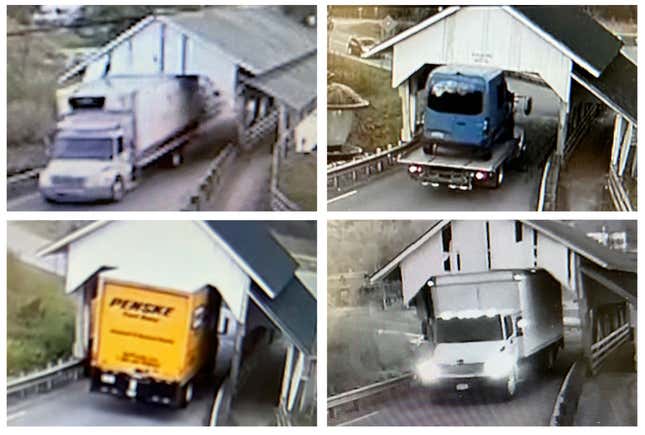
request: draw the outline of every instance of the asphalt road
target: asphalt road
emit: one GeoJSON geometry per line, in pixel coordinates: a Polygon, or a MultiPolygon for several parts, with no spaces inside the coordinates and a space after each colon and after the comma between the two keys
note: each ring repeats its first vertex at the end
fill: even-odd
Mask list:
{"type": "Polygon", "coordinates": [[[557,121],[557,96],[548,88],[540,85],[511,78],[508,82],[511,90],[519,95],[528,95],[533,97],[533,112],[527,117],[519,115],[516,122],[525,128],[527,141],[527,166],[522,170],[512,169],[506,170],[504,183],[497,189],[476,188],[471,191],[453,191],[443,187],[438,188],[424,187],[408,178],[406,167],[402,166],[390,170],[381,176],[371,179],[369,183],[345,192],[328,192],[328,210],[333,211],[389,211],[393,210],[414,211],[434,210],[439,211],[483,211],[487,210],[510,211],[534,211],[537,202],[538,188],[542,173],[541,165],[547,153],[554,145],[552,139],[557,121]]]}
{"type": "Polygon", "coordinates": [[[206,387],[196,388],[194,400],[184,409],[174,409],[159,405],[139,403],[103,394],[89,392],[89,380],[83,380],[68,385],[47,394],[35,396],[34,398],[7,405],[7,425],[12,426],[200,426],[206,424],[213,398],[213,392],[206,387]]]}
{"type": "Polygon", "coordinates": [[[330,421],[329,425],[384,426],[396,425],[407,426],[451,426],[455,425],[466,426],[484,425],[507,426],[537,426],[548,425],[553,408],[554,402],[562,382],[575,357],[575,344],[569,349],[564,351],[558,358],[556,369],[550,374],[539,373],[533,370],[526,370],[520,383],[516,395],[511,401],[505,402],[482,392],[473,392],[466,394],[449,396],[433,401],[428,390],[420,386],[416,386],[391,392],[378,401],[366,406],[361,410],[345,414],[336,421],[330,421]]]}
{"type": "Polygon", "coordinates": [[[235,142],[237,137],[236,126],[232,115],[226,114],[218,117],[204,124],[191,144],[185,148],[184,157],[184,162],[180,167],[172,169],[154,164],[145,169],[138,185],[125,196],[121,202],[117,203],[106,202],[92,203],[47,203],[36,190],[27,194],[8,201],[7,208],[11,211],[165,211],[175,211],[179,210],[188,203],[188,198],[206,172],[209,165],[223,147],[229,142],[235,142]]]}

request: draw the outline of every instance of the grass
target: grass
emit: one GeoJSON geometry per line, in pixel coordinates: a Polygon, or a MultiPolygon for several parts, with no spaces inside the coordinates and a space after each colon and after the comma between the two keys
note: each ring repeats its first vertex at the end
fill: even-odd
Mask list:
{"type": "Polygon", "coordinates": [[[64,295],[63,278],[24,263],[9,251],[7,259],[7,375],[12,376],[44,367],[47,363],[70,355],[74,336],[74,305],[70,299],[64,295]]]}
{"type": "Polygon", "coordinates": [[[371,106],[356,111],[356,116],[347,143],[362,147],[364,151],[374,152],[378,148],[383,148],[388,144],[398,144],[402,124],[401,113],[401,104],[397,90],[391,87],[390,72],[352,60],[329,54],[328,59],[328,68],[334,74],[333,81],[348,85],[369,102],[371,106]]]}
{"type": "Polygon", "coordinates": [[[330,396],[398,376],[412,369],[417,349],[409,343],[408,333],[419,333],[419,323],[415,312],[398,310],[386,311],[375,310],[363,306],[348,308],[332,308],[328,309],[327,374],[327,394],[330,396]],[[385,330],[387,333],[379,334],[378,330],[385,330]]]}
{"type": "Polygon", "coordinates": [[[316,185],[316,154],[314,153],[309,155],[291,152],[286,159],[281,161],[278,177],[278,187],[290,200],[301,206],[303,210],[310,211],[316,210],[316,185]]]}

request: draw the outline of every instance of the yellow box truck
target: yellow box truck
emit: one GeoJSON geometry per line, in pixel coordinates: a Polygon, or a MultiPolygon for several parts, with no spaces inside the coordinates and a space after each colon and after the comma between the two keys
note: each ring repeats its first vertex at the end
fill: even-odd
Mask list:
{"type": "Polygon", "coordinates": [[[102,276],[99,280],[93,325],[91,359],[91,390],[148,402],[154,402],[183,407],[192,399],[194,377],[213,363],[216,349],[216,335],[215,331],[221,300],[217,292],[208,288],[192,291],[162,288],[102,276]]]}

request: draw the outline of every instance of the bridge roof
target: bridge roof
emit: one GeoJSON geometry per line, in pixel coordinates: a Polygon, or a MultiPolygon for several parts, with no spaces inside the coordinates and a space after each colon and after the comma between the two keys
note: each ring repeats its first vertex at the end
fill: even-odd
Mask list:
{"type": "Polygon", "coordinates": [[[600,77],[596,78],[583,69],[574,64],[572,75],[573,78],[603,102],[617,112],[621,113],[628,118],[630,122],[637,125],[637,77],[638,73],[636,64],[622,53],[615,57],[611,63],[607,66],[600,77]]]}
{"type": "MultiPolygon", "coordinates": [[[[583,231],[559,221],[522,220],[523,223],[569,248],[584,258],[606,270],[636,273],[637,267],[637,258],[635,253],[626,253],[610,249],[587,236],[583,231]]],[[[376,282],[386,277],[406,258],[422,246],[431,238],[440,232],[451,221],[443,220],[432,224],[430,228],[416,240],[407,246],[398,253],[382,267],[373,273],[370,277],[370,282],[376,282]]]]}
{"type": "MultiPolygon", "coordinates": [[[[280,242],[274,238],[269,227],[265,223],[250,221],[207,221],[200,224],[212,234],[214,240],[249,277],[253,282],[249,294],[256,304],[287,334],[297,347],[308,353],[312,352],[315,345],[316,323],[316,297],[297,279],[298,264],[280,242]]],[[[38,253],[42,256],[63,251],[71,244],[94,233],[112,222],[102,221],[87,226],[47,246],[38,253]]],[[[142,278],[158,275],[171,275],[172,271],[146,270],[142,278]]],[[[187,280],[179,281],[175,278],[173,288],[179,288],[187,280]]],[[[186,262],[190,262],[190,257],[186,255],[186,262]]]]}
{"type": "MultiPolygon", "coordinates": [[[[574,62],[597,78],[621,50],[622,42],[615,36],[587,14],[578,6],[541,6],[497,6],[503,9],[542,36],[544,40],[562,52],[574,62]]],[[[463,8],[459,6],[452,6],[437,14],[377,45],[367,53],[367,57],[387,49],[401,41],[410,37],[439,22],[463,8]]]]}

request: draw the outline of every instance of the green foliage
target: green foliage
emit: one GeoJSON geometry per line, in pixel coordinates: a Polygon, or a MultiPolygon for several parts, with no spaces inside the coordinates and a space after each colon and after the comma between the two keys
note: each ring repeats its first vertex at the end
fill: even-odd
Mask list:
{"type": "Polygon", "coordinates": [[[348,59],[332,55],[328,55],[328,68],[333,74],[333,81],[350,86],[362,97],[368,100],[370,104],[368,108],[356,110],[356,116],[352,130],[347,140],[348,144],[362,147],[364,151],[375,151],[377,147],[382,149],[388,144],[398,144],[402,124],[401,115],[401,103],[396,89],[391,88],[389,72],[348,59]]]}
{"type": "Polygon", "coordinates": [[[56,359],[70,356],[74,334],[74,304],[64,295],[62,278],[23,263],[10,252],[7,258],[7,371],[9,376],[39,368],[56,359]]]}

